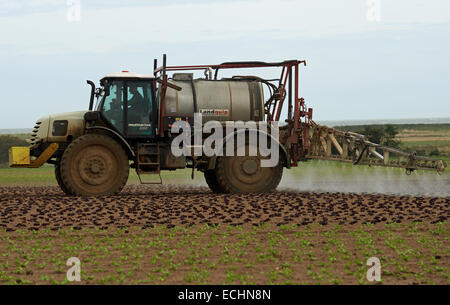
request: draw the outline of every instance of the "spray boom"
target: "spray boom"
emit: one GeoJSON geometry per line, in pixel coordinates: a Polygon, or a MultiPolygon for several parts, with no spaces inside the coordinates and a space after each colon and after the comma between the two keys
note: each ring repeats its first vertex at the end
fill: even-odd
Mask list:
{"type": "Polygon", "coordinates": [[[352,132],[344,132],[325,126],[319,125],[312,121],[309,124],[312,131],[309,140],[310,144],[309,148],[303,151],[305,159],[316,159],[346,162],[351,162],[355,165],[360,164],[372,166],[377,166],[405,168],[407,175],[418,169],[425,170],[435,170],[440,174],[444,172],[447,165],[444,160],[437,159],[421,156],[417,156],[415,152],[408,153],[395,148],[385,146],[368,141],[366,136],[352,132]]]}

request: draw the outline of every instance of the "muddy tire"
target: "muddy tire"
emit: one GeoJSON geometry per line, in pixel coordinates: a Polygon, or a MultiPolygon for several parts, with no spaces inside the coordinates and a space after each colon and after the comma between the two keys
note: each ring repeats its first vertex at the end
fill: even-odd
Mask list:
{"type": "Polygon", "coordinates": [[[109,136],[98,134],[86,134],[76,139],[68,146],[63,155],[60,163],[61,179],[70,194],[82,196],[110,195],[119,193],[123,188],[128,180],[129,170],[129,162],[128,157],[121,145],[109,136]]]}
{"type": "Polygon", "coordinates": [[[55,177],[59,186],[63,192],[67,195],[73,195],[67,188],[65,184],[63,182],[61,176],[60,162],[61,160],[59,159],[55,162],[57,162],[55,165],[55,177]]]}
{"type": "Polygon", "coordinates": [[[212,192],[217,193],[223,193],[223,191],[218,183],[217,178],[216,180],[216,175],[214,170],[206,170],[204,173],[205,180],[212,192]]]}
{"type": "Polygon", "coordinates": [[[261,167],[261,160],[263,159],[259,154],[256,156],[248,156],[249,146],[250,145],[246,144],[246,156],[228,156],[218,157],[216,165],[215,175],[220,189],[225,193],[262,193],[274,191],[277,187],[281,180],[283,171],[283,166],[280,161],[275,167],[261,167]]]}

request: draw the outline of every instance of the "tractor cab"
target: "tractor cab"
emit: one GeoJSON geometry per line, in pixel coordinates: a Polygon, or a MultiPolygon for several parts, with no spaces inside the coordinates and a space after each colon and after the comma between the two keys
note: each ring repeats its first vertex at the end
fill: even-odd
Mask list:
{"type": "Polygon", "coordinates": [[[97,89],[97,102],[95,110],[100,113],[102,119],[108,126],[127,138],[154,137],[156,133],[157,117],[157,105],[155,97],[155,79],[153,75],[146,75],[134,73],[126,71],[121,71],[123,72],[108,74],[100,80],[101,87],[97,89]]]}

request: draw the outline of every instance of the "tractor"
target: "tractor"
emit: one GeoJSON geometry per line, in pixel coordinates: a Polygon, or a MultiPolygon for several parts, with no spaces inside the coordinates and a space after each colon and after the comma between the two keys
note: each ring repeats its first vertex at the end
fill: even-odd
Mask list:
{"type": "Polygon", "coordinates": [[[145,174],[158,175],[161,184],[161,171],[188,168],[202,172],[209,187],[214,193],[229,193],[270,192],[276,189],[282,177],[283,170],[298,166],[302,162],[313,159],[328,160],[373,166],[403,167],[409,173],[417,169],[444,171],[446,167],[445,161],[420,156],[370,142],[364,135],[342,131],[316,124],[312,119],[312,108],[307,108],[303,98],[299,97],[299,68],[307,65],[305,60],[288,60],[280,62],[230,62],[214,65],[168,66],[164,54],[162,65],[155,58],[153,74],[141,74],[125,71],[105,75],[100,81],[98,88],[93,81],[88,80],[91,90],[88,110],[46,116],[37,120],[32,133],[29,147],[10,147],[10,166],[35,168],[47,163],[54,165],[56,179],[63,192],[68,195],[85,196],[109,195],[119,193],[127,183],[130,167],[135,169],[142,184],[141,176],[145,174]],[[240,75],[218,78],[219,72],[228,69],[242,69],[257,68],[277,69],[282,74],[276,79],[266,79],[251,75],[240,75]],[[215,153],[205,153],[203,149],[212,131],[204,127],[213,122],[216,129],[222,129],[219,137],[212,147],[215,153]],[[263,161],[271,157],[256,144],[262,142],[270,142],[270,154],[277,153],[277,159],[269,166],[263,166],[263,161]],[[193,71],[204,72],[204,77],[195,79],[193,71]],[[175,153],[174,147],[182,149],[183,154],[175,153]],[[180,143],[181,131],[187,131],[180,143]],[[265,122],[266,124],[248,124],[251,122],[265,122]],[[280,123],[283,112],[287,118],[280,123]],[[194,128],[200,124],[200,132],[194,128]],[[229,128],[230,123],[238,123],[229,128]]]}

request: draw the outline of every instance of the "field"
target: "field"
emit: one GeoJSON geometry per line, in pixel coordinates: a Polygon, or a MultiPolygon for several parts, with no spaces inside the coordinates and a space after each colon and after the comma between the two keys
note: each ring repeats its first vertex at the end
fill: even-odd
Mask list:
{"type": "MultiPolygon", "coordinates": [[[[81,284],[367,284],[450,284],[450,171],[438,176],[435,172],[415,172],[408,177],[403,170],[358,166],[322,161],[300,163],[298,168],[285,171],[280,187],[275,193],[256,195],[219,195],[209,192],[201,173],[196,172],[194,181],[190,179],[190,169],[161,174],[165,185],[140,185],[137,176],[131,172],[128,184],[120,195],[94,198],[70,197],[64,195],[57,186],[52,165],[36,169],[20,169],[0,168],[0,284],[68,284],[66,260],[76,256],[81,262],[81,284]],[[366,263],[370,257],[379,257],[381,264],[381,282],[369,282],[366,275],[370,267],[366,263]]],[[[446,149],[449,145],[445,126],[430,130],[409,126],[400,132],[403,145],[416,148],[423,142],[435,144],[441,156],[449,162],[446,149]]],[[[144,177],[148,181],[157,181],[157,177],[144,177]]]]}
{"type": "Polygon", "coordinates": [[[80,257],[83,283],[90,284],[117,283],[180,284],[342,284],[368,283],[365,277],[368,268],[364,262],[373,255],[381,260],[383,284],[449,284],[450,253],[448,217],[449,213],[449,198],[333,193],[327,194],[284,192],[262,195],[214,195],[204,187],[186,186],[144,187],[128,186],[122,195],[87,199],[65,196],[55,187],[9,187],[0,189],[2,196],[0,210],[2,216],[0,242],[0,283],[67,283],[65,262],[70,257],[80,257]]]}

